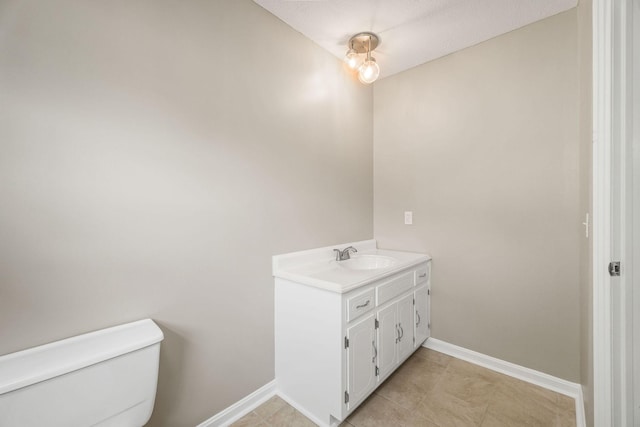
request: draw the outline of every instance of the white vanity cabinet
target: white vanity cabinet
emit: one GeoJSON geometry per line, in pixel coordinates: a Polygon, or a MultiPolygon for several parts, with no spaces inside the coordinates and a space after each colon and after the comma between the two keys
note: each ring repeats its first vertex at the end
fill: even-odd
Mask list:
{"type": "Polygon", "coordinates": [[[429,337],[430,259],[423,255],[407,267],[362,284],[343,293],[275,276],[275,363],[277,392],[294,407],[321,426],[337,426],[429,337]]]}
{"type": "Polygon", "coordinates": [[[414,348],[414,302],[414,295],[411,293],[382,309],[377,311],[377,321],[378,331],[377,335],[378,349],[378,376],[382,381],[396,368],[400,361],[402,361],[413,352],[414,348]]]}
{"type": "Polygon", "coordinates": [[[430,263],[422,267],[421,267],[416,270],[416,289],[414,293],[415,303],[415,314],[414,345],[417,346],[430,337],[430,263]]]}
{"type": "Polygon", "coordinates": [[[347,382],[345,390],[345,403],[351,402],[355,404],[364,400],[375,386],[377,380],[376,361],[376,337],[375,318],[372,313],[371,315],[366,315],[364,319],[356,321],[354,325],[347,328],[345,336],[345,347],[347,363],[347,382]]]}

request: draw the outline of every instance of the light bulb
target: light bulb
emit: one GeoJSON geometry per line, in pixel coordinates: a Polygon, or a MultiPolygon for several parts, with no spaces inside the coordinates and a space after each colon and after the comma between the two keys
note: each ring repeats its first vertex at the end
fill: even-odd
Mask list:
{"type": "Polygon", "coordinates": [[[378,78],[380,71],[379,67],[374,58],[370,56],[359,68],[358,77],[360,81],[365,84],[370,84],[374,82],[378,78]]]}
{"type": "Polygon", "coordinates": [[[358,66],[359,68],[361,62],[361,58],[358,54],[354,49],[349,49],[346,54],[345,57],[345,62],[347,63],[348,67],[354,70],[358,69],[358,66]]]}

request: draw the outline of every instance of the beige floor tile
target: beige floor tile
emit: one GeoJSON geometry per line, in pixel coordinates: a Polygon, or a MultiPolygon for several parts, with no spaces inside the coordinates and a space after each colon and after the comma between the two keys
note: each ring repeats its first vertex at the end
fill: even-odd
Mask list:
{"type": "Polygon", "coordinates": [[[558,406],[561,411],[567,411],[571,413],[571,414],[575,416],[575,399],[566,395],[558,394],[558,406]]]}
{"type": "Polygon", "coordinates": [[[499,419],[494,416],[491,412],[487,412],[483,420],[480,425],[480,427],[513,427],[513,424],[508,420],[499,419]]]}
{"type": "Polygon", "coordinates": [[[398,425],[402,419],[405,410],[399,406],[382,397],[374,394],[361,404],[347,420],[351,424],[356,427],[382,427],[394,425],[398,425]]]}
{"type": "Polygon", "coordinates": [[[491,397],[497,388],[495,382],[490,381],[491,375],[486,372],[470,369],[466,366],[461,367],[456,365],[456,361],[452,361],[443,375],[438,385],[438,389],[442,392],[448,395],[453,396],[473,406],[487,406],[491,401],[491,397]]]}
{"type": "Polygon", "coordinates": [[[448,367],[448,371],[454,371],[462,373],[460,374],[471,375],[480,378],[485,381],[493,383],[497,383],[513,378],[508,376],[469,362],[453,358],[448,367]]]}
{"type": "Polygon", "coordinates": [[[573,416],[568,415],[570,414],[564,413],[559,413],[557,417],[556,426],[557,427],[576,427],[576,419],[575,415],[573,416]]]}
{"type": "Polygon", "coordinates": [[[440,352],[425,348],[426,347],[420,347],[411,357],[416,357],[422,359],[428,360],[443,366],[447,366],[449,362],[455,358],[440,352]]]}
{"type": "Polygon", "coordinates": [[[528,392],[521,390],[512,390],[512,394],[507,394],[502,391],[497,391],[492,397],[492,401],[487,410],[487,414],[491,416],[491,419],[497,420],[506,424],[526,426],[531,426],[548,427],[556,424],[557,413],[557,405],[528,392]]]}
{"type": "Polygon", "coordinates": [[[558,398],[559,394],[547,389],[505,375],[500,381],[496,382],[496,388],[498,391],[511,397],[511,399],[520,402],[535,402],[547,408],[556,408],[558,403],[558,398]]]}
{"type": "Polygon", "coordinates": [[[516,409],[504,411],[503,409],[497,410],[493,407],[489,407],[480,427],[514,426],[525,427],[552,427],[556,425],[556,419],[554,414],[549,417],[543,416],[536,417],[529,413],[516,409]]]}
{"type": "Polygon", "coordinates": [[[418,357],[412,356],[396,371],[395,376],[403,377],[425,393],[434,388],[446,370],[447,369],[446,365],[439,364],[431,360],[418,357]]]}
{"type": "Polygon", "coordinates": [[[268,400],[253,411],[257,414],[257,415],[263,419],[267,419],[268,418],[279,410],[288,405],[285,401],[278,396],[274,396],[268,400]]]}
{"type": "Polygon", "coordinates": [[[415,412],[408,412],[405,416],[402,422],[401,427],[441,427],[424,418],[415,412]]]}
{"type": "Polygon", "coordinates": [[[435,388],[429,392],[416,408],[416,413],[423,417],[440,426],[447,427],[462,427],[479,426],[483,419],[486,411],[488,407],[488,403],[476,402],[470,402],[460,399],[456,396],[450,394],[443,390],[444,378],[443,381],[435,388]]]}
{"type": "Polygon", "coordinates": [[[417,386],[405,373],[405,375],[397,373],[386,380],[375,392],[377,394],[406,409],[411,411],[415,409],[421,400],[424,398],[425,392],[424,388],[417,386]]]}
{"type": "Polygon", "coordinates": [[[576,427],[576,422],[575,399],[570,397],[559,394],[558,399],[557,427],[576,427]]]}
{"type": "Polygon", "coordinates": [[[378,395],[373,394],[346,420],[355,427],[437,427],[414,412],[409,411],[390,401],[378,395]]]}
{"type": "Polygon", "coordinates": [[[250,412],[250,413],[246,415],[239,420],[230,425],[233,427],[265,427],[267,426],[258,415],[254,412],[250,412]]]}
{"type": "Polygon", "coordinates": [[[317,425],[311,421],[291,406],[285,403],[285,406],[279,409],[265,420],[270,426],[285,427],[313,427],[317,425]]]}

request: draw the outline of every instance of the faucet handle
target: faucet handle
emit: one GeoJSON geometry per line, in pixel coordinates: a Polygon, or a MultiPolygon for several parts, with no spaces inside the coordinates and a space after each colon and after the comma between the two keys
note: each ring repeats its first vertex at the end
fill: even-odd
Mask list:
{"type": "Polygon", "coordinates": [[[356,251],[357,253],[357,249],[352,246],[350,246],[342,250],[337,249],[333,249],[334,252],[336,252],[336,261],[341,261],[350,259],[350,251],[355,253],[356,251]]]}
{"type": "Polygon", "coordinates": [[[350,253],[354,253],[357,252],[357,249],[352,246],[349,246],[342,251],[340,258],[342,260],[346,260],[350,259],[350,253]]]}

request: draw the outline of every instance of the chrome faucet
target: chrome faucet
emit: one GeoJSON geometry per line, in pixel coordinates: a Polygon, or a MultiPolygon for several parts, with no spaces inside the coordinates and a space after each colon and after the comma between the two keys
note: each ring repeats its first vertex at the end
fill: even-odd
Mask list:
{"type": "Polygon", "coordinates": [[[341,251],[338,249],[333,249],[334,252],[336,252],[336,261],[340,261],[349,260],[350,258],[350,253],[352,252],[354,253],[358,251],[352,246],[350,246],[341,251]]]}

